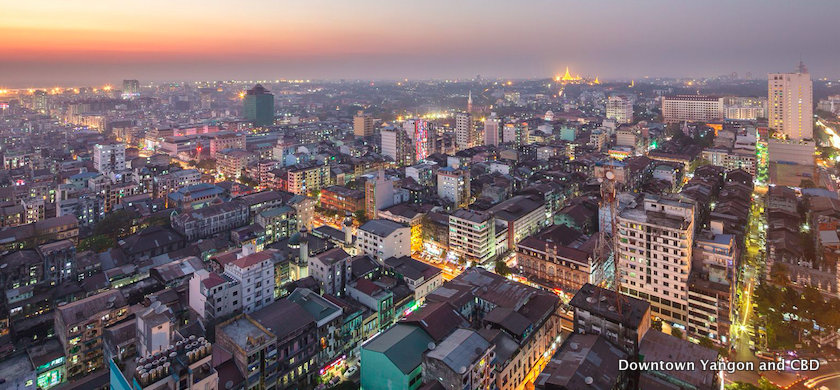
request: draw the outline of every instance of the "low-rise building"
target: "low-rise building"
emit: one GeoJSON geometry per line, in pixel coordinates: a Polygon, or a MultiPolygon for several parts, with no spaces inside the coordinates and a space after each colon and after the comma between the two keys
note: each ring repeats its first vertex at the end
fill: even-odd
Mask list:
{"type": "Polygon", "coordinates": [[[411,229],[407,226],[389,220],[381,219],[375,219],[367,222],[358,228],[355,242],[359,253],[364,253],[369,255],[381,263],[386,259],[392,257],[410,256],[411,242],[411,229]]]}
{"type": "Polygon", "coordinates": [[[493,364],[495,360],[495,347],[475,331],[468,329],[458,329],[424,355],[422,366],[422,375],[426,383],[437,381],[446,389],[450,390],[469,389],[487,389],[495,387],[495,372],[493,364]]]}
{"type": "Polygon", "coordinates": [[[636,356],[643,337],[651,327],[650,303],[590,284],[585,284],[575,295],[569,303],[574,309],[574,333],[602,335],[609,341],[630,355],[636,356]]]}
{"type": "Polygon", "coordinates": [[[105,328],[115,324],[127,318],[129,314],[126,299],[119,290],[111,290],[55,308],[55,331],[65,351],[67,376],[71,380],[82,376],[105,367],[102,338],[105,328]]]}
{"type": "Polygon", "coordinates": [[[178,213],[173,213],[171,219],[172,227],[187,238],[187,240],[193,240],[210,237],[216,234],[226,232],[232,229],[243,226],[248,223],[248,207],[240,203],[234,202],[226,202],[213,204],[199,209],[188,210],[178,213]]]}

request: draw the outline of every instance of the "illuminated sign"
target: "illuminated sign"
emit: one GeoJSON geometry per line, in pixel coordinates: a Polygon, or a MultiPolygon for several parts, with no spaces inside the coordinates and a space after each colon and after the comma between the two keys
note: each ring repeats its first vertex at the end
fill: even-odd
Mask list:
{"type": "Polygon", "coordinates": [[[346,355],[342,355],[342,356],[336,359],[332,362],[328,364],[319,371],[320,375],[324,375],[329,371],[334,368],[342,364],[343,364],[346,359],[346,355]]]}

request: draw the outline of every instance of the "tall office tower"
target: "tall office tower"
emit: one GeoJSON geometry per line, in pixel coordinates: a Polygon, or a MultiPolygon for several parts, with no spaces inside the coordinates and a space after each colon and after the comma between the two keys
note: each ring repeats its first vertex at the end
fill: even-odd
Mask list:
{"type": "Polygon", "coordinates": [[[485,118],[484,129],[484,144],[497,146],[499,142],[501,122],[500,118],[497,117],[495,112],[492,112],[489,117],[485,118]]]}
{"type": "Polygon", "coordinates": [[[633,105],[631,100],[624,96],[615,95],[609,97],[606,106],[606,118],[615,120],[618,124],[627,123],[631,123],[633,120],[633,105]]]}
{"type": "Polygon", "coordinates": [[[414,153],[412,140],[404,129],[395,128],[382,129],[380,133],[381,139],[381,154],[390,158],[395,162],[397,166],[405,166],[413,164],[414,153]]]}
{"type": "Polygon", "coordinates": [[[40,113],[45,114],[49,114],[49,103],[48,105],[49,100],[46,91],[42,90],[36,90],[33,94],[32,109],[40,113]]]}
{"type": "Polygon", "coordinates": [[[472,114],[460,112],[456,114],[455,119],[456,144],[458,150],[468,149],[474,145],[474,135],[472,114]]]}
{"type": "Polygon", "coordinates": [[[140,85],[138,80],[123,80],[123,93],[127,95],[134,96],[138,95],[140,91],[140,85]]]}
{"type": "Polygon", "coordinates": [[[768,105],[769,127],[781,132],[791,139],[796,140],[813,138],[813,90],[811,77],[804,64],[800,62],[799,68],[796,73],[776,73],[768,75],[768,105]]]}
{"type": "Polygon", "coordinates": [[[526,145],[530,143],[530,130],[528,125],[525,121],[521,123],[509,123],[505,124],[502,133],[502,139],[503,143],[511,143],[517,148],[523,145],[526,145]]]}
{"type": "Polygon", "coordinates": [[[472,113],[472,104],[471,89],[469,92],[467,103],[467,107],[466,112],[468,113],[472,113]]]}
{"type": "Polygon", "coordinates": [[[358,111],[354,118],[353,122],[354,130],[354,135],[359,138],[372,136],[374,131],[373,126],[373,117],[369,114],[363,112],[365,111],[358,111]]]}
{"type": "Polygon", "coordinates": [[[434,153],[434,144],[436,136],[435,131],[431,123],[425,120],[417,118],[419,119],[408,119],[402,124],[405,131],[413,141],[414,145],[414,162],[420,162],[425,159],[430,155],[434,153]]]}
{"type": "Polygon", "coordinates": [[[642,207],[624,210],[615,218],[618,229],[617,240],[618,265],[620,273],[621,292],[636,297],[650,301],[652,314],[685,331],[686,325],[688,298],[688,278],[691,267],[695,209],[694,204],[671,197],[646,195],[642,207]]]}
{"type": "Polygon", "coordinates": [[[463,169],[455,169],[450,167],[442,168],[437,171],[438,196],[442,199],[450,202],[454,204],[456,208],[468,207],[471,202],[470,175],[469,170],[463,169]]]}
{"type": "Polygon", "coordinates": [[[374,219],[378,218],[378,211],[394,205],[394,185],[392,180],[386,177],[383,170],[379,170],[376,177],[365,180],[365,213],[369,219],[374,219]]]}
{"type": "Polygon", "coordinates": [[[94,169],[103,174],[123,171],[126,167],[125,162],[125,145],[121,143],[115,143],[113,144],[96,144],[93,149],[94,153],[93,157],[94,165],[94,169]]]}
{"type": "Polygon", "coordinates": [[[496,255],[496,244],[495,221],[493,215],[487,212],[465,209],[458,209],[449,216],[449,240],[451,250],[459,257],[467,261],[477,264],[487,261],[496,255]]]}
{"type": "Polygon", "coordinates": [[[260,84],[256,84],[252,89],[248,90],[244,98],[243,111],[244,119],[251,122],[256,126],[271,126],[274,122],[274,95],[260,84]]]}
{"type": "Polygon", "coordinates": [[[722,120],[724,116],[724,111],[723,98],[719,97],[695,95],[677,95],[664,97],[662,101],[662,113],[664,122],[669,123],[675,123],[685,121],[700,121],[705,122],[722,120]]]}

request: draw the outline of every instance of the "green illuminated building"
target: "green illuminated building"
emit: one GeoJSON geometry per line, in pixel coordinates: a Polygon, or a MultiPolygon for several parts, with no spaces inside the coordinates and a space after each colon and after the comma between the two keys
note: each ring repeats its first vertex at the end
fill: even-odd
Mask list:
{"type": "Polygon", "coordinates": [[[256,84],[252,89],[248,90],[244,97],[243,110],[244,119],[251,122],[256,126],[268,126],[273,124],[274,120],[274,95],[272,94],[260,84],[256,84]]]}

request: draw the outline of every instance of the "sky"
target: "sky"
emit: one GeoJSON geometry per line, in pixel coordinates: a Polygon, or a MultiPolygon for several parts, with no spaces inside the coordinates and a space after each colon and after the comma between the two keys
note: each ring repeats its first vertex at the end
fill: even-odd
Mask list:
{"type": "Polygon", "coordinates": [[[769,72],[793,71],[801,58],[815,77],[840,77],[840,43],[836,31],[839,0],[424,0],[342,0],[247,0],[231,1],[209,0],[72,0],[0,0],[0,87],[97,85],[131,78],[145,81],[295,79],[441,79],[482,77],[523,78],[550,77],[569,66],[573,73],[605,79],[627,79],[647,76],[698,77],[750,72],[757,78],[769,72]]]}

